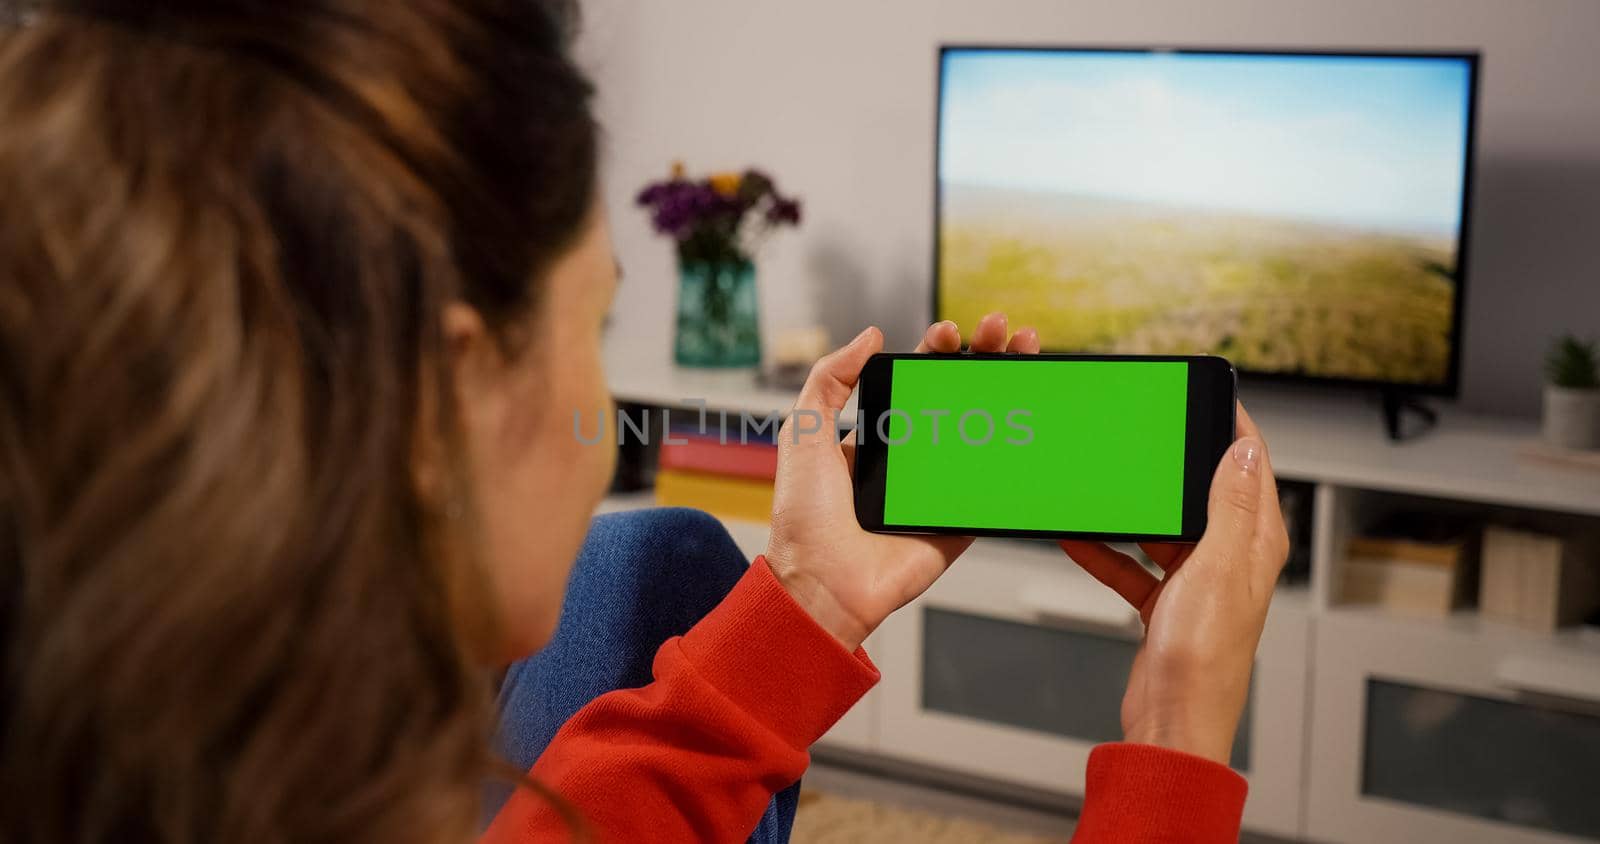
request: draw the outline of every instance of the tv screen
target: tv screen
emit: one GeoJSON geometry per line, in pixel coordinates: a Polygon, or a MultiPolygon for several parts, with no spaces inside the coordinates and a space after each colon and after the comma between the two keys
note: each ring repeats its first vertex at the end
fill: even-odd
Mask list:
{"type": "Polygon", "coordinates": [[[1397,385],[1427,393],[1455,393],[1477,58],[1472,55],[1398,55],[947,47],[941,50],[937,167],[935,311],[966,326],[991,309],[1007,311],[1014,324],[1035,324],[1048,351],[1226,355],[1243,371],[1335,381],[1397,385]]]}

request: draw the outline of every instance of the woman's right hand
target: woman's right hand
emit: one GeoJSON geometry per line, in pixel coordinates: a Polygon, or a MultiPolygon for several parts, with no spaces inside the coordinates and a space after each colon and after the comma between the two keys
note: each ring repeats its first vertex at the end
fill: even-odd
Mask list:
{"type": "Polygon", "coordinates": [[[1278,502],[1276,484],[1264,439],[1242,406],[1238,410],[1238,438],[1218,466],[1210,489],[1207,530],[1198,545],[1144,544],[1140,547],[1165,573],[1159,580],[1131,557],[1096,542],[1063,541],[1060,546],[1079,565],[1138,609],[1147,630],[1129,677],[1120,717],[1126,741],[1167,747],[1228,764],[1236,730],[1246,702],[1254,659],[1276,581],[1287,556],[1288,541],[1278,502]]]}
{"type": "MultiPolygon", "coordinates": [[[[852,650],[891,613],[924,592],[973,541],[971,537],[891,535],[865,532],[855,516],[852,475],[854,434],[840,442],[833,421],[852,394],[867,359],[883,347],[882,333],[870,327],[845,347],[821,359],[812,369],[792,414],[781,428],[772,528],[765,558],[777,579],[814,620],[852,650]],[[798,424],[801,412],[816,420],[812,426],[798,424]]],[[[996,313],[983,317],[972,332],[970,349],[974,352],[1032,354],[1040,352],[1037,332],[1027,327],[1008,337],[1006,316],[996,313]]],[[[917,352],[959,352],[961,337],[955,324],[947,321],[929,327],[917,352]]],[[[951,477],[950,482],[1005,483],[1003,478],[961,479],[951,477]]]]}

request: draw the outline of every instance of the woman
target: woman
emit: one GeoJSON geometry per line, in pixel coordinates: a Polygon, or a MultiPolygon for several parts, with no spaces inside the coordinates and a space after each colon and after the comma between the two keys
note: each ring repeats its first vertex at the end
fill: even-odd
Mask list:
{"type": "MultiPolygon", "coordinates": [[[[490,753],[492,669],[540,649],[555,628],[569,571],[612,468],[612,448],[578,446],[570,419],[607,408],[599,340],[617,278],[596,189],[596,137],[588,84],[567,56],[571,10],[531,0],[171,0],[78,0],[29,14],[0,44],[0,616],[5,639],[0,695],[0,832],[7,841],[462,841],[475,835],[482,782],[504,772],[490,753]]],[[[805,766],[805,750],[878,676],[857,646],[889,613],[924,591],[968,542],[864,534],[852,518],[847,453],[831,436],[785,433],[770,547],[701,623],[660,647],[652,685],[598,697],[562,727],[487,833],[494,841],[590,834],[606,840],[741,839],[805,766]]],[[[1243,416],[1242,437],[1214,478],[1210,533],[1192,550],[1151,546],[1164,580],[1099,544],[1068,544],[1068,554],[1138,607],[1148,626],[1122,711],[1128,742],[1095,751],[1079,838],[1220,840],[1236,836],[1244,782],[1223,766],[1246,697],[1251,661],[1285,546],[1270,467],[1259,435],[1243,416]]],[[[871,328],[814,369],[798,406],[824,411],[841,406],[882,337],[871,328]]],[[[1038,339],[991,316],[973,330],[974,349],[1036,352],[1038,339]]],[[[955,326],[930,327],[924,349],[958,349],[955,326]]]]}

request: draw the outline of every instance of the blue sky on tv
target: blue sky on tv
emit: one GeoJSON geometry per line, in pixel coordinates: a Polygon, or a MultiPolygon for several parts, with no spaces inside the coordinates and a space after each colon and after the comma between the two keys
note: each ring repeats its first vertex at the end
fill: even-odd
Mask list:
{"type": "Polygon", "coordinates": [[[1469,65],[1464,59],[1428,58],[1003,51],[950,51],[945,54],[942,94],[940,176],[947,183],[1056,192],[1251,213],[1393,231],[1455,236],[1460,222],[1469,100],[1469,65]]]}

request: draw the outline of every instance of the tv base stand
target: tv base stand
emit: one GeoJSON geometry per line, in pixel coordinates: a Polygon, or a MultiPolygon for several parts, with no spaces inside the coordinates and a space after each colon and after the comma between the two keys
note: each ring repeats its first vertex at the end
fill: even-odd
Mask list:
{"type": "Polygon", "coordinates": [[[1387,437],[1394,442],[1401,442],[1423,435],[1434,427],[1438,420],[1437,412],[1413,396],[1398,390],[1387,389],[1382,392],[1382,405],[1387,437]],[[1408,411],[1420,419],[1420,425],[1409,431],[1403,430],[1404,416],[1408,411]]]}

